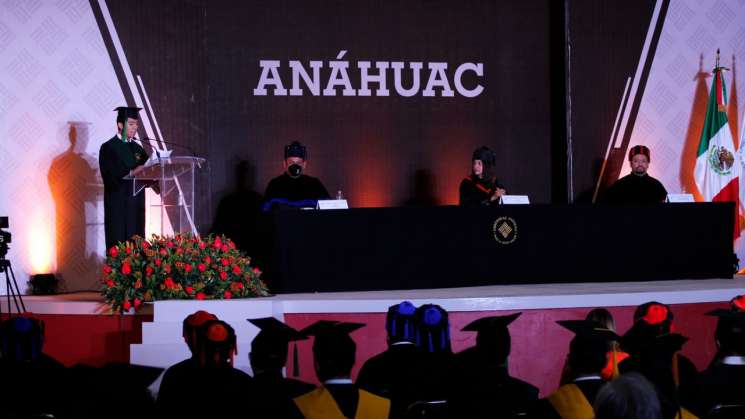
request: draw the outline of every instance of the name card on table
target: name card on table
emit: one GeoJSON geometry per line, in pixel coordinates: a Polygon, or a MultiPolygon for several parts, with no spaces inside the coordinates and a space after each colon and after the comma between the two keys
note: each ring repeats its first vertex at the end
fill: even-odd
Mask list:
{"type": "Polygon", "coordinates": [[[503,195],[501,198],[500,203],[504,205],[527,204],[529,204],[529,197],[526,195],[503,195]]]}
{"type": "Polygon", "coordinates": [[[347,200],[343,199],[337,199],[333,200],[321,200],[317,201],[317,209],[321,210],[334,209],[348,209],[348,205],[347,200]]]}
{"type": "Polygon", "coordinates": [[[694,197],[692,194],[668,194],[667,197],[666,202],[671,203],[691,203],[695,202],[694,197]]]}

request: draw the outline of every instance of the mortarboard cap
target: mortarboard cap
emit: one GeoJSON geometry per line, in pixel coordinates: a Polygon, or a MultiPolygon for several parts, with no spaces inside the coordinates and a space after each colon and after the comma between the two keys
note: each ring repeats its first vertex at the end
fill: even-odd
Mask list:
{"type": "Polygon", "coordinates": [[[161,374],[165,370],[162,368],[124,363],[108,363],[101,370],[101,375],[105,376],[107,382],[116,382],[124,384],[130,387],[140,387],[145,388],[152,384],[161,374]]]}
{"type": "Polygon", "coordinates": [[[273,317],[264,317],[266,318],[246,319],[251,323],[260,329],[259,335],[264,336],[285,344],[295,341],[307,339],[307,336],[302,334],[295,329],[289,326],[273,317]]]}
{"type": "Polygon", "coordinates": [[[596,322],[588,320],[563,320],[556,323],[571,331],[578,337],[589,339],[608,341],[618,340],[621,337],[613,331],[596,322]]]}
{"type": "Polygon", "coordinates": [[[505,328],[522,314],[522,311],[508,315],[483,317],[473,321],[460,330],[465,331],[472,331],[479,332],[501,328],[505,328]]]}
{"type": "Polygon", "coordinates": [[[124,123],[128,117],[129,118],[139,120],[139,111],[143,108],[135,107],[131,107],[121,106],[114,109],[117,113],[117,117],[116,121],[119,122],[124,123]]]}
{"type": "Polygon", "coordinates": [[[483,146],[475,150],[472,155],[472,160],[481,160],[484,166],[494,166],[496,163],[496,153],[487,147],[483,146]]]}
{"type": "Polygon", "coordinates": [[[405,341],[414,342],[416,338],[416,323],[415,318],[416,308],[410,301],[404,301],[389,307],[386,316],[386,329],[389,339],[393,342],[398,342],[405,341]]]}
{"type": "Polygon", "coordinates": [[[360,323],[344,322],[338,321],[320,320],[303,329],[299,333],[306,337],[308,336],[323,337],[335,335],[348,335],[352,332],[365,326],[365,324],[360,323]]]}
{"type": "Polygon", "coordinates": [[[745,312],[745,295],[737,295],[731,300],[730,301],[730,308],[735,311],[741,311],[745,312]]]}
{"type": "MultiPolygon", "coordinates": [[[[264,357],[265,362],[283,366],[286,361],[288,343],[306,339],[307,337],[291,327],[273,317],[264,317],[266,318],[246,319],[251,323],[260,329],[260,331],[251,343],[253,357],[264,357]]],[[[299,376],[299,366],[297,346],[293,346],[293,376],[299,376]]]]}

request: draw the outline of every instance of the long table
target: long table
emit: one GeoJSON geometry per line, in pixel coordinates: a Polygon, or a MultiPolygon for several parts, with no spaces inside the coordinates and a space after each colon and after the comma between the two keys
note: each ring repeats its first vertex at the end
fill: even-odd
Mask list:
{"type": "Polygon", "coordinates": [[[287,293],[442,288],[501,284],[634,281],[682,279],[732,278],[736,263],[733,248],[734,203],[696,203],[643,206],[557,205],[514,205],[491,208],[465,208],[450,206],[423,208],[373,208],[315,211],[279,211],[272,214],[273,244],[269,279],[272,291],[287,293]]]}

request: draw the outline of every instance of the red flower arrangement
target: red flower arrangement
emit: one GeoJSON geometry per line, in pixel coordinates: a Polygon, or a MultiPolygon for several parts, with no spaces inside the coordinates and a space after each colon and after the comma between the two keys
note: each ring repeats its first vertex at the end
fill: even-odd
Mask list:
{"type": "Polygon", "coordinates": [[[137,309],[143,302],[172,299],[224,299],[268,296],[269,292],[264,282],[260,279],[261,271],[251,266],[249,257],[237,250],[234,243],[225,236],[194,237],[188,234],[171,237],[154,236],[149,240],[136,236],[109,249],[107,258],[102,272],[103,296],[114,311],[127,311],[133,308],[137,309]]]}

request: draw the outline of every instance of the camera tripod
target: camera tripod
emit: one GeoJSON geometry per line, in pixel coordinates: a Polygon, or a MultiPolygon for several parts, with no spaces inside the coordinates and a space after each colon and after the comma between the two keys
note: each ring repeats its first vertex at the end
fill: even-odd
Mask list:
{"type": "MultiPolygon", "coordinates": [[[[20,314],[26,311],[26,310],[10,261],[3,256],[0,256],[0,273],[5,273],[7,308],[8,312],[7,315],[10,320],[12,311],[11,304],[11,299],[12,297],[17,313],[20,314]]],[[[0,320],[2,317],[2,306],[0,303],[0,320]]]]}

